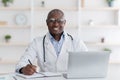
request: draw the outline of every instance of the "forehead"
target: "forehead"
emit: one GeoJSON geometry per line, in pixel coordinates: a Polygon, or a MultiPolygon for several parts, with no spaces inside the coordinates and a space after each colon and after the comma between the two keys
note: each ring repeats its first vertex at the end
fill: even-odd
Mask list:
{"type": "Polygon", "coordinates": [[[59,19],[64,17],[64,16],[61,12],[57,11],[53,11],[55,12],[51,12],[48,16],[48,19],[52,18],[59,19]]]}

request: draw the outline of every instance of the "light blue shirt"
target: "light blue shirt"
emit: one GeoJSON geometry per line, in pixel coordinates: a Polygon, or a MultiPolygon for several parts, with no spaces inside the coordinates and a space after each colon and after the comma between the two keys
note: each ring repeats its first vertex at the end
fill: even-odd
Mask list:
{"type": "Polygon", "coordinates": [[[55,40],[51,34],[50,33],[50,38],[51,42],[53,45],[56,52],[57,56],[59,56],[59,54],[61,51],[62,46],[64,41],[64,33],[63,33],[59,41],[55,40]]]}

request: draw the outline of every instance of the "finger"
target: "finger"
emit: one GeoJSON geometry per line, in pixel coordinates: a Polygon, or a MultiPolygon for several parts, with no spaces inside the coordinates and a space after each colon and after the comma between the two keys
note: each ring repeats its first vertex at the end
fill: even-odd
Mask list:
{"type": "Polygon", "coordinates": [[[31,75],[35,72],[33,70],[27,67],[24,67],[22,70],[23,74],[27,75],[31,75]]]}
{"type": "Polygon", "coordinates": [[[35,73],[35,71],[31,68],[27,68],[25,71],[25,72],[27,75],[31,75],[35,73]]]}
{"type": "Polygon", "coordinates": [[[26,70],[25,75],[31,75],[35,73],[32,71],[27,71],[26,70]]]}
{"type": "Polygon", "coordinates": [[[27,65],[27,69],[31,70],[32,72],[36,72],[36,68],[38,68],[34,65],[27,65]]]}
{"type": "Polygon", "coordinates": [[[24,67],[22,71],[23,71],[23,74],[27,75],[31,75],[36,72],[36,66],[28,65],[25,67],[24,67]]]}

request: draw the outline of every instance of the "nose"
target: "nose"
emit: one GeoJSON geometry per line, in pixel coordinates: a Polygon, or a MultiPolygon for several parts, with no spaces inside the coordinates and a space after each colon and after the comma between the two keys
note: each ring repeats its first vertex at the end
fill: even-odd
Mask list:
{"type": "Polygon", "coordinates": [[[59,24],[56,20],[54,23],[55,26],[58,26],[59,24]]]}

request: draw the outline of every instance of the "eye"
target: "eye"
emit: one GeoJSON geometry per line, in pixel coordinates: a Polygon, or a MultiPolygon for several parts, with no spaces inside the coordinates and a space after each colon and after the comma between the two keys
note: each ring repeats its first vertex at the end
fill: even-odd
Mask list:
{"type": "Polygon", "coordinates": [[[62,19],[58,19],[57,21],[58,23],[62,23],[66,20],[62,19]]]}
{"type": "Polygon", "coordinates": [[[49,23],[53,23],[57,22],[57,23],[61,24],[66,20],[62,19],[56,19],[52,18],[47,20],[49,23]]]}
{"type": "Polygon", "coordinates": [[[54,20],[56,19],[52,18],[48,20],[48,22],[53,23],[56,21],[54,20]]]}
{"type": "Polygon", "coordinates": [[[49,20],[49,22],[55,22],[55,20],[49,20]]]}

